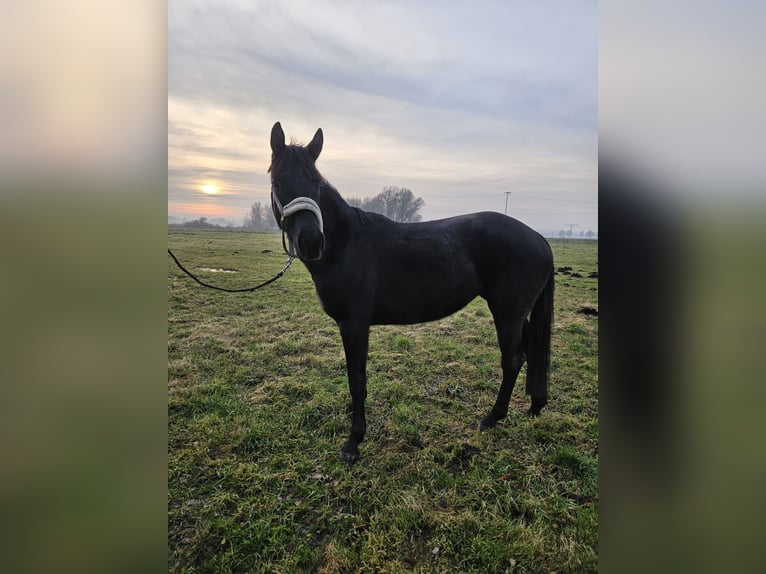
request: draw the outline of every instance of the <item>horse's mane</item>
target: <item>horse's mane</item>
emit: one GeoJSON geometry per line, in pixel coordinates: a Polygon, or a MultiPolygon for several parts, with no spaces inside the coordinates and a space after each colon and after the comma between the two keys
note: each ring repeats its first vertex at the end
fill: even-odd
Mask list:
{"type": "Polygon", "coordinates": [[[369,222],[368,213],[360,208],[354,206],[350,206],[335,187],[326,180],[323,180],[323,188],[325,192],[333,195],[336,202],[338,202],[346,208],[351,210],[355,213],[359,220],[359,222],[365,225],[369,222]]]}

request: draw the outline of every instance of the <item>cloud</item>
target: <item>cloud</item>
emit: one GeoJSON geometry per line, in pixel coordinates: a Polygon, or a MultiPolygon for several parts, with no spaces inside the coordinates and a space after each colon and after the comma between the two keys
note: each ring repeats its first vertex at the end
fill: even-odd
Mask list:
{"type": "MultiPolygon", "coordinates": [[[[596,16],[594,3],[536,3],[490,2],[471,5],[454,4],[438,11],[419,3],[226,3],[222,5],[171,2],[169,29],[169,160],[181,194],[184,169],[192,178],[207,170],[232,179],[244,194],[248,172],[253,185],[251,201],[267,194],[268,136],[273,121],[281,120],[288,134],[306,142],[320,126],[325,130],[326,144],[319,168],[347,195],[372,195],[386,185],[406,185],[426,199],[425,216],[469,211],[476,201],[460,201],[460,190],[478,187],[488,193],[546,191],[547,195],[591,200],[588,227],[596,226],[596,16]],[[207,158],[211,167],[200,164],[207,158]]],[[[502,210],[504,197],[485,204],[502,210]]],[[[536,216],[540,227],[546,218],[544,210],[536,216]]],[[[548,200],[550,220],[556,217],[548,200]]]]}

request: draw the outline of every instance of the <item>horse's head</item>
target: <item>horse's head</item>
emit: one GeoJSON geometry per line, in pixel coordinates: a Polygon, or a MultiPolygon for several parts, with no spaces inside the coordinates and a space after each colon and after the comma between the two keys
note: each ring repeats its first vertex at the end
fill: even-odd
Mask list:
{"type": "Polygon", "coordinates": [[[272,162],[269,171],[271,175],[272,193],[272,208],[280,229],[287,235],[290,255],[294,254],[304,261],[320,260],[325,245],[321,210],[319,206],[320,192],[323,179],[314,164],[321,151],[323,143],[323,132],[319,128],[308,146],[285,145],[285,136],[279,121],[272,127],[271,136],[272,162]]]}

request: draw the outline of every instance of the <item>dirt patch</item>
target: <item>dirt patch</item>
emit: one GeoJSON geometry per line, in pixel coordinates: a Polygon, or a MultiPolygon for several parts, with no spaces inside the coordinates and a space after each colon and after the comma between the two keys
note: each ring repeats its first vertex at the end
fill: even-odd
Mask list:
{"type": "Polygon", "coordinates": [[[454,453],[447,466],[454,472],[466,469],[474,458],[480,454],[480,449],[468,443],[463,443],[454,449],[454,453]]]}
{"type": "Polygon", "coordinates": [[[582,314],[588,316],[598,316],[598,310],[592,307],[586,306],[582,306],[577,312],[578,314],[582,314]]]}

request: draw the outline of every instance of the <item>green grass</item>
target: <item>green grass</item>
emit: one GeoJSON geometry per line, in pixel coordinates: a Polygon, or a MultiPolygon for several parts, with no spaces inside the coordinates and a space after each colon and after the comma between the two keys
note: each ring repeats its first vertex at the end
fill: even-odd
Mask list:
{"type": "MultiPolygon", "coordinates": [[[[552,239],[557,266],[570,266],[584,278],[557,275],[550,402],[538,419],[525,417],[524,370],[514,391],[509,416],[490,431],[480,434],[477,423],[493,404],[502,374],[491,316],[481,298],[445,320],[421,325],[372,328],[368,366],[367,435],[361,446],[362,460],[349,469],[338,455],[350,425],[345,408],[349,400],[341,341],[335,323],[323,313],[306,270],[299,261],[276,283],[252,294],[227,294],[204,289],[181,274],[168,257],[169,284],[168,349],[169,436],[168,563],[172,572],[596,572],[598,508],[598,319],[576,313],[583,305],[598,307],[597,280],[586,276],[597,269],[597,242],[552,239]]],[[[252,285],[276,273],[284,262],[279,236],[243,233],[170,231],[168,244],[186,266],[214,284],[236,287],[252,285]],[[198,271],[197,267],[236,269],[235,274],[198,271]]]]}

